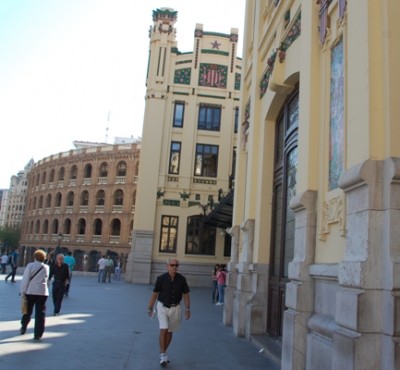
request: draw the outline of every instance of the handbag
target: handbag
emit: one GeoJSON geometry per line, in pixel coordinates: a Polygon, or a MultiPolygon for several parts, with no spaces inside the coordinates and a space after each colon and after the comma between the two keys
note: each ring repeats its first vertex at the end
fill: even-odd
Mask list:
{"type": "MultiPolygon", "coordinates": [[[[21,296],[21,313],[24,315],[28,313],[28,302],[27,297],[25,293],[22,293],[21,296]]],[[[28,287],[30,282],[43,268],[43,266],[41,266],[30,278],[26,290],[28,287]]]]}

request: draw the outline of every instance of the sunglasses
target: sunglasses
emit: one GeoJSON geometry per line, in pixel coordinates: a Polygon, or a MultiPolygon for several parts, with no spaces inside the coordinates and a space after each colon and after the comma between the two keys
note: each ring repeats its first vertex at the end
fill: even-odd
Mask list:
{"type": "Polygon", "coordinates": [[[180,265],[178,264],[171,264],[169,266],[173,267],[177,267],[180,265]]]}

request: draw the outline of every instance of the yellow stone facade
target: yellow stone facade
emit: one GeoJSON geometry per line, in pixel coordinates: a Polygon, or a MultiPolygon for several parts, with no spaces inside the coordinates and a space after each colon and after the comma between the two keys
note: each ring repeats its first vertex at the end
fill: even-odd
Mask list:
{"type": "Polygon", "coordinates": [[[247,0],[242,71],[241,124],[237,160],[232,236],[232,251],[224,316],[225,325],[232,325],[235,334],[249,338],[264,335],[282,344],[281,369],[400,369],[399,294],[400,242],[399,159],[400,105],[396,102],[400,92],[400,45],[396,36],[400,34],[400,2],[392,0],[286,0],[247,0]]]}
{"type": "Polygon", "coordinates": [[[234,124],[238,122],[241,72],[241,60],[237,56],[238,31],[232,28],[230,34],[204,31],[202,24],[197,24],[194,31],[193,52],[180,52],[177,47],[175,23],[178,13],[172,9],[164,8],[153,11],[153,23],[149,31],[150,40],[145,113],[144,119],[140,168],[132,249],[129,258],[126,279],[133,282],[150,283],[164,270],[166,261],[170,256],[180,260],[180,271],[185,274],[191,286],[210,286],[212,269],[215,263],[226,264],[229,260],[230,240],[227,251],[226,244],[230,238],[222,227],[209,231],[201,228],[201,216],[210,212],[219,202],[221,195],[226,195],[232,189],[237,135],[234,124]]]}

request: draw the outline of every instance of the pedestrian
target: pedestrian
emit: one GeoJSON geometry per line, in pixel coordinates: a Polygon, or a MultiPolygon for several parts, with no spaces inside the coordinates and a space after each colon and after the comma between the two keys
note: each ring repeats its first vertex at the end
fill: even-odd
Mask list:
{"type": "Polygon", "coordinates": [[[103,278],[105,270],[105,266],[106,260],[103,255],[98,261],[97,266],[98,264],[98,283],[103,282],[103,278]]]}
{"type": "Polygon", "coordinates": [[[52,289],[52,296],[54,307],[54,316],[58,316],[60,312],[63,298],[64,296],[65,288],[68,283],[69,275],[69,270],[68,266],[64,261],[64,255],[59,253],[56,257],[56,262],[51,266],[50,270],[49,281],[54,277],[52,289]]]}
{"type": "Polygon", "coordinates": [[[115,280],[119,281],[121,279],[121,275],[122,263],[119,257],[117,257],[114,270],[114,276],[115,280]]]}
{"type": "Polygon", "coordinates": [[[72,274],[73,271],[76,263],[75,259],[72,255],[72,252],[67,252],[67,254],[68,255],[64,256],[64,263],[66,263],[68,265],[69,269],[69,281],[67,285],[66,286],[64,294],[67,298],[69,296],[69,292],[71,284],[72,274]]]}
{"type": "Polygon", "coordinates": [[[216,264],[213,269],[212,274],[212,303],[216,303],[218,300],[218,292],[217,277],[217,273],[219,269],[219,264],[216,264]]]}
{"type": "Polygon", "coordinates": [[[226,283],[226,274],[225,267],[220,265],[219,270],[217,273],[217,277],[218,295],[218,303],[217,301],[216,305],[223,305],[224,301],[224,291],[226,283]]]}
{"type": "Polygon", "coordinates": [[[27,303],[27,312],[22,315],[20,333],[21,335],[25,334],[32,315],[33,309],[35,307],[34,339],[39,340],[43,335],[45,328],[45,322],[46,302],[49,294],[48,287],[49,267],[43,263],[47,254],[42,250],[35,250],[34,257],[35,261],[28,264],[25,268],[21,283],[20,292],[26,295],[27,303]]]}
{"type": "Polygon", "coordinates": [[[18,259],[19,255],[17,251],[15,249],[12,254],[9,257],[9,261],[8,261],[11,266],[11,271],[5,278],[6,283],[11,276],[11,282],[14,282],[15,284],[15,277],[17,269],[18,259]]]}
{"type": "Polygon", "coordinates": [[[104,282],[108,281],[109,284],[111,281],[111,275],[113,271],[114,265],[114,263],[110,256],[108,255],[106,260],[105,263],[105,270],[104,270],[102,282],[104,282]]]}
{"type": "Polygon", "coordinates": [[[179,329],[182,320],[181,301],[183,296],[186,309],[185,314],[186,319],[190,319],[190,304],[189,287],[185,277],[177,272],[179,264],[178,260],[174,258],[170,258],[167,262],[167,272],[157,277],[155,285],[148,306],[148,315],[153,318],[154,312],[154,306],[157,300],[156,310],[159,323],[160,332],[159,336],[160,356],[160,366],[166,366],[169,361],[167,354],[167,350],[172,340],[173,333],[179,329]]]}
{"type": "Polygon", "coordinates": [[[53,253],[47,253],[46,258],[44,261],[45,264],[49,266],[53,266],[52,265],[54,262],[54,258],[53,253]]]}
{"type": "Polygon", "coordinates": [[[1,256],[1,264],[2,274],[6,274],[6,270],[9,259],[8,255],[5,252],[4,255],[1,256]]]}

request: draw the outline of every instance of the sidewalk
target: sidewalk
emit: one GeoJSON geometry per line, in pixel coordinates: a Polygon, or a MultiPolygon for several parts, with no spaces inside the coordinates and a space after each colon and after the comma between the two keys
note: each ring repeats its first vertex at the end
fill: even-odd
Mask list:
{"type": "MultiPolygon", "coordinates": [[[[52,370],[56,368],[62,370],[101,369],[124,370],[142,370],[159,369],[158,328],[157,319],[150,319],[147,315],[147,304],[152,291],[152,285],[134,285],[122,281],[107,283],[98,283],[96,276],[79,276],[75,274],[72,280],[70,296],[64,299],[60,316],[54,317],[49,315],[54,308],[50,297],[47,302],[46,330],[41,342],[33,341],[33,330],[34,320],[32,320],[25,335],[19,335],[20,321],[20,304],[19,289],[21,276],[17,277],[17,283],[5,283],[4,275],[0,275],[0,370],[52,370]]],[[[247,340],[235,337],[231,328],[222,325],[222,307],[211,304],[209,289],[193,288],[191,292],[191,304],[192,318],[187,321],[183,320],[181,329],[175,334],[168,353],[171,362],[167,365],[167,369],[198,370],[259,370],[278,370],[279,366],[260,352],[258,348],[247,340]]]]}

